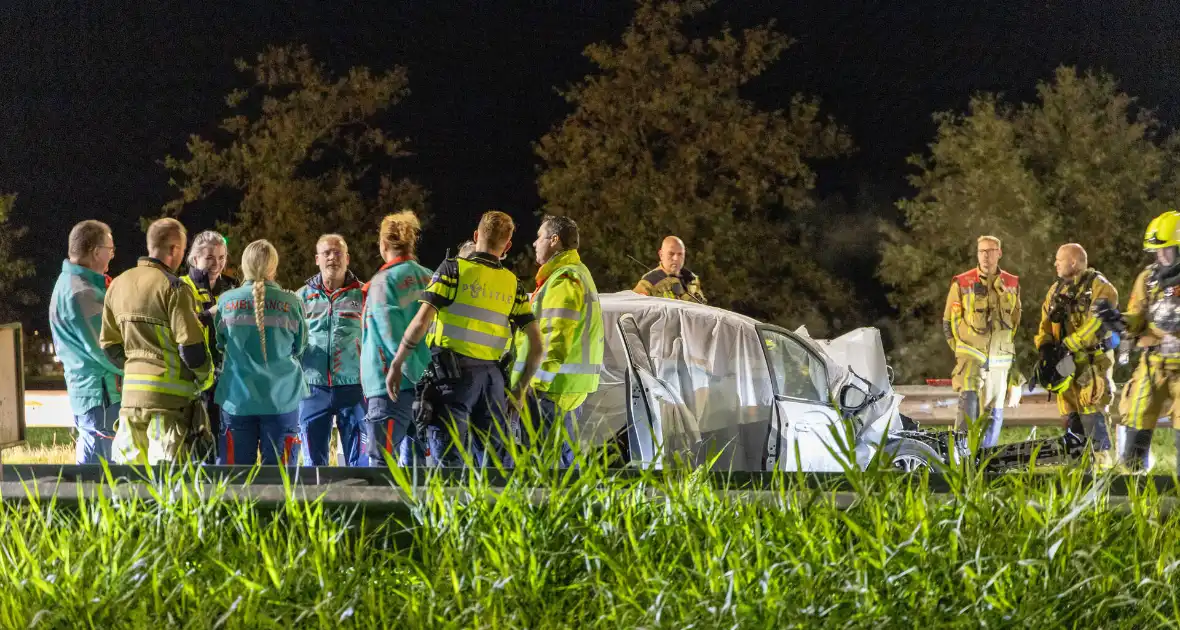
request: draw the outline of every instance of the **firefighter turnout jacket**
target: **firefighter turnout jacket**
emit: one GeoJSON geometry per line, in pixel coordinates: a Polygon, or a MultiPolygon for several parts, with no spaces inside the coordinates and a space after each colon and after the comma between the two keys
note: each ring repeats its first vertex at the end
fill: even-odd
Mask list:
{"type": "Polygon", "coordinates": [[[1033,344],[1038,348],[1049,342],[1061,342],[1070,352],[1086,354],[1102,353],[1102,323],[1095,315],[1093,309],[1095,302],[1104,299],[1115,305],[1119,304],[1117,290],[1102,274],[1093,269],[1086,269],[1075,284],[1059,279],[1051,286],[1042,305],[1040,325],[1033,344]]]}
{"type": "Polygon", "coordinates": [[[968,359],[988,369],[1010,368],[1014,358],[1014,336],[1020,321],[1021,301],[1018,277],[1002,270],[988,278],[977,268],[954,277],[949,289],[944,310],[943,327],[946,340],[959,361],[968,359]]]}
{"type": "Polygon", "coordinates": [[[202,325],[198,320],[192,291],[159,260],[142,256],[136,266],[115,278],[108,289],[103,312],[100,345],[115,365],[122,365],[125,373],[122,397],[123,408],[183,409],[213,383],[213,368],[202,325]]]}
{"type": "Polygon", "coordinates": [[[645,295],[705,303],[705,298],[701,289],[699,276],[687,269],[683,269],[676,275],[671,275],[660,268],[656,268],[643,276],[633,290],[636,293],[645,295]]]}

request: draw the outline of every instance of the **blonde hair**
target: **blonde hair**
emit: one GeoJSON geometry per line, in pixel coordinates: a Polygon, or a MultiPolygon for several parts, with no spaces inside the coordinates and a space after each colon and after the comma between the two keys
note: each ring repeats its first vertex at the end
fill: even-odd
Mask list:
{"type": "Polygon", "coordinates": [[[266,343],[264,301],[266,288],[265,281],[273,279],[277,272],[279,257],[277,251],[269,241],[262,239],[250,243],[245,249],[242,256],[242,271],[244,280],[254,282],[252,289],[256,324],[259,334],[262,355],[264,362],[268,362],[266,343]]]}
{"type": "Polygon", "coordinates": [[[382,220],[379,231],[379,243],[388,249],[401,251],[407,254],[413,253],[417,239],[421,231],[421,223],[412,210],[404,210],[399,212],[388,215],[382,220]]]}
{"type": "Polygon", "coordinates": [[[1000,239],[998,237],[990,235],[984,235],[977,238],[977,245],[986,242],[991,242],[995,244],[997,248],[1002,248],[1002,244],[1000,239]]]}
{"type": "Polygon", "coordinates": [[[509,215],[501,211],[492,210],[484,213],[477,228],[480,239],[484,241],[485,247],[492,249],[501,249],[511,238],[515,229],[514,222],[509,215]]]}
{"type": "Polygon", "coordinates": [[[198,234],[194,239],[191,245],[187,260],[190,267],[196,269],[200,253],[206,248],[219,246],[226,247],[226,240],[224,236],[217,232],[212,230],[207,230],[198,234]]]}
{"type": "Polygon", "coordinates": [[[150,256],[160,254],[165,248],[173,244],[181,242],[187,235],[187,231],[179,221],[173,218],[163,218],[155,221],[149,226],[147,233],[147,248],[150,256]]]}
{"type": "Polygon", "coordinates": [[[343,236],[339,234],[332,233],[330,234],[324,234],[319,237],[316,244],[317,253],[318,255],[318,250],[321,245],[328,241],[337,241],[340,245],[343,253],[348,254],[348,246],[346,241],[343,236]]]}

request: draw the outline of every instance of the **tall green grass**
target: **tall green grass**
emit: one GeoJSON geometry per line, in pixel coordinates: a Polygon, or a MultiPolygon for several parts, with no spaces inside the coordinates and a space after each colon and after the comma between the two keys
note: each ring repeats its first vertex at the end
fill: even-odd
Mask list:
{"type": "Polygon", "coordinates": [[[456,489],[431,476],[418,490],[401,473],[389,491],[415,497],[402,515],[385,521],[330,510],[321,502],[288,501],[274,512],[223,498],[224,486],[194,486],[177,478],[156,480],[148,498],[109,493],[83,497],[75,509],[49,503],[5,504],[0,529],[0,627],[205,628],[468,627],[484,628],[951,627],[1174,627],[1180,624],[1180,603],[1173,585],[1180,562],[1180,523],[1167,498],[1150,488],[1121,500],[1106,494],[1107,479],[1088,480],[1081,468],[1004,475],[991,481],[967,466],[949,471],[950,494],[931,494],[926,476],[853,471],[848,494],[835,495],[807,485],[802,475],[782,474],[762,493],[716,483],[702,471],[621,477],[585,459],[579,475],[537,467],[518,470],[502,488],[473,473],[456,489]]]}

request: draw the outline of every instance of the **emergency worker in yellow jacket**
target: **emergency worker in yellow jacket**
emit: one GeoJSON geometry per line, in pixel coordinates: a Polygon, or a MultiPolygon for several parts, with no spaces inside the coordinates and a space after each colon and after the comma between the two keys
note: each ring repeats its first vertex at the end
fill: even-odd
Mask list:
{"type": "Polygon", "coordinates": [[[462,463],[462,454],[451,439],[453,433],[480,468],[489,464],[488,453],[494,449],[503,460],[505,442],[513,435],[509,425],[509,404],[519,409],[527,387],[540,365],[542,346],[540,333],[528,300],[528,294],[515,275],[499,262],[509,248],[515,227],[510,216],[497,210],[484,213],[474,237],[475,251],[466,258],[446,259],[438,269],[420,299],[421,305],[403,335],[386,377],[387,394],[396,402],[403,376],[403,365],[428,332],[432,358],[426,373],[438,375],[436,392],[428,394],[433,411],[431,425],[443,428],[428,435],[427,461],[454,467],[462,463]],[[520,381],[509,396],[500,363],[511,341],[513,328],[525,330],[530,345],[520,381]]]}
{"type": "Polygon", "coordinates": [[[1003,420],[1003,410],[1009,390],[1015,351],[1014,336],[1020,322],[1021,301],[1018,277],[1000,269],[999,262],[1002,255],[1000,238],[982,235],[977,241],[978,267],[955,276],[950,286],[944,310],[943,325],[945,337],[956,358],[956,364],[952,377],[953,389],[960,394],[960,413],[956,425],[956,430],[963,430],[987,414],[991,419],[983,433],[981,447],[996,446],[1003,420]]]}
{"type": "Polygon", "coordinates": [[[1058,407],[1065,429],[1091,440],[1093,451],[1100,453],[1109,451],[1111,445],[1105,415],[1112,399],[1114,354],[1106,342],[1107,334],[1100,319],[1095,315],[1095,304],[1103,300],[1113,305],[1118,305],[1118,291],[1100,272],[1088,267],[1088,255],[1080,244],[1073,243],[1060,246],[1056,254],[1055,267],[1058,279],[1050,288],[1041,309],[1041,319],[1034,343],[1043,359],[1071,354],[1075,368],[1072,377],[1060,384],[1065,388],[1058,392],[1058,407]]]}
{"type": "MultiPolygon", "coordinates": [[[[555,426],[564,428],[559,463],[562,468],[570,466],[573,459],[572,444],[583,405],[589,394],[597,391],[604,352],[604,324],[596,286],[589,271],[580,259],[578,226],[571,218],[553,215],[543,221],[534,244],[539,271],[536,276],[537,287],[530,297],[532,312],[537,319],[543,344],[541,364],[530,384],[535,395],[529,398],[528,412],[522,414],[524,445],[536,444],[544,448],[557,443],[550,433],[555,426]]],[[[526,365],[529,348],[527,336],[521,331],[516,334],[514,355],[520,358],[513,367],[510,385],[518,387],[526,365]]]]}
{"type": "MultiPolygon", "coordinates": [[[[187,235],[183,226],[174,219],[161,219],[150,225],[147,235],[148,256],[139,259],[138,265],[115,278],[107,291],[103,314],[100,345],[113,362],[124,369],[125,376],[119,424],[112,444],[113,462],[121,464],[138,463],[151,465],[187,459],[192,450],[209,447],[212,439],[200,393],[213,385],[213,366],[197,314],[192,292],[175,274],[184,257],[187,235]]],[[[195,457],[205,457],[205,452],[194,452],[195,457]]]]}
{"type": "MultiPolygon", "coordinates": [[[[1180,422],[1180,263],[1180,212],[1169,211],[1154,218],[1145,233],[1144,250],[1155,254],[1155,261],[1144,269],[1136,279],[1123,317],[1127,333],[1137,338],[1136,346],[1143,350],[1140,360],[1120,399],[1120,454],[1123,465],[1133,469],[1150,465],[1150,449],[1153,431],[1162,412],[1165,401],[1171,401],[1167,414],[1175,428],[1180,422]]],[[[1176,440],[1180,445],[1180,432],[1176,432],[1176,440]]]]}

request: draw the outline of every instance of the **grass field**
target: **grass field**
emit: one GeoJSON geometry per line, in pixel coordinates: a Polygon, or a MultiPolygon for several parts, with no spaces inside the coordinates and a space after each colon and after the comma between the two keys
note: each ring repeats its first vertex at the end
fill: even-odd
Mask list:
{"type": "Polygon", "coordinates": [[[355,520],[314,503],[288,502],[276,514],[198,494],[178,481],[159,483],[155,498],[86,498],[76,510],[5,504],[0,519],[0,627],[204,628],[471,627],[481,628],[1004,627],[1159,628],[1180,625],[1180,599],[1173,585],[1180,562],[1180,519],[1152,489],[1118,504],[1104,493],[1105,478],[1087,484],[1078,468],[1049,474],[1013,474],[989,481],[965,469],[952,471],[950,495],[931,495],[923,477],[853,473],[854,503],[843,510],[830,495],[780,476],[772,491],[759,498],[722,492],[700,474],[615,479],[593,466],[579,478],[526,470],[499,493],[474,478],[457,499],[433,482],[406,517],[358,527],[355,520]],[[536,486],[552,491],[546,500],[536,501],[536,486]]]}

